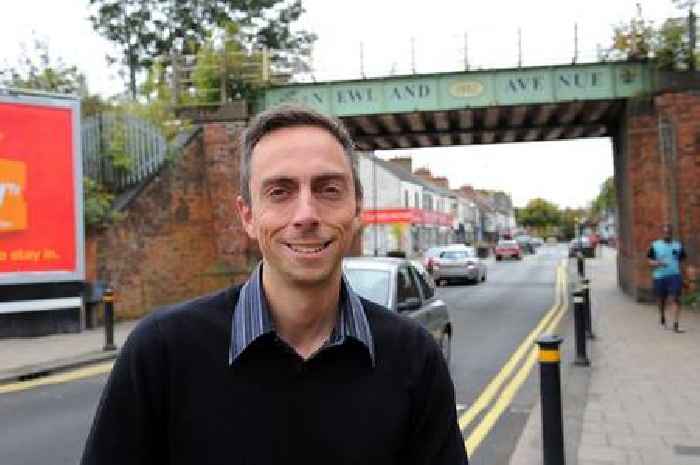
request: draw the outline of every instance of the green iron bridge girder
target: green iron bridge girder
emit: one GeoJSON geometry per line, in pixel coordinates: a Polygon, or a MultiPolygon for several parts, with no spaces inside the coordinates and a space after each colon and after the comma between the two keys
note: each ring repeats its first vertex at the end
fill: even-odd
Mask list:
{"type": "Polygon", "coordinates": [[[292,84],[270,88],[265,92],[263,106],[267,108],[283,103],[293,102],[306,104],[326,113],[341,117],[364,115],[391,114],[420,111],[444,111],[465,108],[479,108],[528,104],[542,104],[578,101],[622,99],[652,92],[654,88],[654,69],[652,63],[611,62],[586,64],[432,74],[306,84],[292,84]]]}
{"type": "Polygon", "coordinates": [[[286,103],[302,103],[343,120],[360,150],[365,150],[542,141],[612,136],[628,98],[653,93],[657,85],[657,77],[653,63],[619,62],[433,74],[307,84],[291,84],[267,89],[258,110],[286,103]]]}

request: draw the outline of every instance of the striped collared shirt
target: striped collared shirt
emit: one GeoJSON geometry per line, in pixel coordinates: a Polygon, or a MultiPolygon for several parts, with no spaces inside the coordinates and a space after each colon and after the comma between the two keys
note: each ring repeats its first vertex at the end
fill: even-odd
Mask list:
{"type": "MultiPolygon", "coordinates": [[[[264,293],[262,285],[262,263],[260,263],[247,282],[242,286],[232,319],[231,340],[229,355],[229,364],[233,363],[246,349],[250,344],[263,335],[276,332],[264,293]]],[[[338,320],[329,338],[324,344],[320,350],[344,344],[350,338],[357,340],[366,347],[373,367],[374,365],[374,347],[373,340],[367,319],[361,301],[342,275],[338,320]]]]}

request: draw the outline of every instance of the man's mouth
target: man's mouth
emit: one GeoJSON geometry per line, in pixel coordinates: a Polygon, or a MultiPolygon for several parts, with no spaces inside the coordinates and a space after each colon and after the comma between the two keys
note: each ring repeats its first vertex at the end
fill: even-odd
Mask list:
{"type": "Polygon", "coordinates": [[[285,245],[293,251],[297,253],[306,254],[313,254],[321,252],[325,249],[330,245],[332,241],[330,240],[321,243],[307,244],[296,244],[286,243],[285,245]]]}

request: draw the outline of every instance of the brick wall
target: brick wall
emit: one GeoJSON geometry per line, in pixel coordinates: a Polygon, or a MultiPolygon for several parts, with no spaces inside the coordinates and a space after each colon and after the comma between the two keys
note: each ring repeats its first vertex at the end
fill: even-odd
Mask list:
{"type": "Polygon", "coordinates": [[[700,263],[700,243],[697,235],[700,230],[700,138],[700,96],[691,92],[662,94],[646,101],[630,102],[625,123],[621,131],[622,140],[616,142],[616,175],[619,179],[618,200],[620,204],[620,222],[622,227],[628,221],[631,226],[620,232],[619,266],[621,287],[640,300],[652,300],[650,270],[647,264],[646,253],[650,242],[660,236],[660,224],[669,223],[676,225],[676,231],[686,246],[688,253],[688,265],[697,267],[700,263]]]}
{"type": "Polygon", "coordinates": [[[256,255],[240,225],[235,208],[235,199],[238,192],[238,160],[237,139],[241,126],[233,124],[208,124],[194,137],[174,163],[164,168],[124,210],[125,218],[107,229],[89,234],[86,248],[88,279],[100,279],[109,282],[115,289],[117,316],[121,318],[133,318],[141,316],[156,307],[176,302],[218,289],[245,278],[256,255]]]}

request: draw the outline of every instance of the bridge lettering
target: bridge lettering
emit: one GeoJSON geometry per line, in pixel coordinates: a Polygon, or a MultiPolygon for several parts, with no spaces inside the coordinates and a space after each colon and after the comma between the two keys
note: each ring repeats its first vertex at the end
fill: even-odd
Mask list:
{"type": "Polygon", "coordinates": [[[337,91],[337,102],[342,104],[349,103],[360,103],[365,101],[369,102],[373,100],[372,92],[372,88],[362,88],[360,89],[353,89],[343,90],[337,91]]]}
{"type": "Polygon", "coordinates": [[[426,97],[430,95],[430,86],[423,84],[411,84],[403,86],[398,86],[393,88],[391,94],[392,97],[397,100],[409,99],[422,98],[426,97]]]}
{"type": "Polygon", "coordinates": [[[595,71],[590,73],[572,73],[559,75],[559,83],[567,87],[587,88],[600,86],[602,77],[600,72],[595,71]]]}
{"type": "Polygon", "coordinates": [[[508,83],[509,90],[514,93],[520,93],[530,91],[539,91],[544,87],[542,82],[544,77],[538,76],[528,78],[524,78],[510,79],[508,83]]]}
{"type": "MultiPolygon", "coordinates": [[[[312,100],[316,102],[314,103],[322,104],[324,103],[322,95],[316,92],[313,92],[312,95],[312,100]]],[[[304,99],[307,100],[308,100],[308,97],[304,99]]],[[[304,103],[308,103],[308,101],[307,102],[304,103]]]]}

